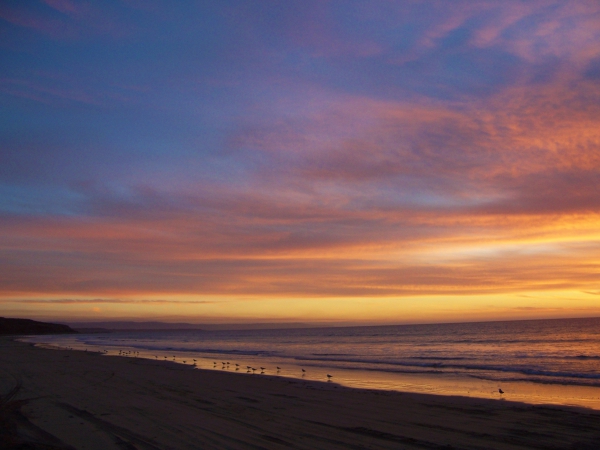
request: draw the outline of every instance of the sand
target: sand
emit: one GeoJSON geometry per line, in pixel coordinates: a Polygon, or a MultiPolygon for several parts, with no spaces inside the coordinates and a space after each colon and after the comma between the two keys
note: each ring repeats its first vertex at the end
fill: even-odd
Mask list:
{"type": "Polygon", "coordinates": [[[41,449],[269,449],[291,448],[304,449],[592,449],[600,448],[600,411],[560,407],[534,406],[506,401],[436,396],[344,388],[333,383],[308,382],[266,375],[200,370],[172,362],[98,355],[98,353],[38,348],[28,344],[2,339],[0,343],[0,448],[41,449]]]}

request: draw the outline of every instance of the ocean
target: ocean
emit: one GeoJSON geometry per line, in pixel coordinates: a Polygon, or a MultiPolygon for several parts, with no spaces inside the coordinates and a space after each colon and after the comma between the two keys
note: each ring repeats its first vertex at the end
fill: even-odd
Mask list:
{"type": "Polygon", "coordinates": [[[59,347],[93,351],[104,351],[108,354],[173,361],[193,365],[201,369],[234,371],[251,376],[277,376],[327,382],[329,373],[331,381],[345,386],[372,389],[385,389],[422,393],[504,399],[536,404],[560,404],[600,409],[600,318],[472,323],[261,330],[211,331],[137,331],[94,334],[38,336],[26,338],[31,342],[59,347]]]}

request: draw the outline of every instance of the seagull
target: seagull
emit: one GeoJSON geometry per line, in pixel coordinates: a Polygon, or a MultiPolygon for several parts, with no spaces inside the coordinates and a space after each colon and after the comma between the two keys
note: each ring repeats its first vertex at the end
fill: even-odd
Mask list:
{"type": "Polygon", "coordinates": [[[500,387],[498,390],[500,394],[503,394],[504,392],[500,387]]]}

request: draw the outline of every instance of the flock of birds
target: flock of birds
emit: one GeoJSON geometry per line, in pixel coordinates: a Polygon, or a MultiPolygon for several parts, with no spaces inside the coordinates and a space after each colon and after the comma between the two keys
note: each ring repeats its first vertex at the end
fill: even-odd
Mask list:
{"type": "MultiPolygon", "coordinates": [[[[123,350],[119,350],[118,354],[119,356],[136,357],[140,357],[140,351],[123,350]]],[[[221,362],[221,369],[228,369],[233,366],[230,362],[221,362]]],[[[246,366],[246,373],[255,373],[258,369],[254,367],[250,366],[246,366]]],[[[266,367],[260,367],[260,374],[264,374],[267,369],[266,367]]],[[[236,371],[239,371],[241,366],[237,363],[234,364],[236,371]]],[[[330,381],[334,376],[330,374],[326,374],[327,380],[330,381]]],[[[197,360],[192,358],[192,366],[197,366],[197,360]]],[[[306,372],[305,368],[301,368],[301,372],[303,377],[305,376],[306,372]]],[[[177,355],[172,355],[172,361],[177,361],[177,355]]],[[[277,374],[279,374],[281,370],[281,367],[277,366],[276,367],[277,374]]],[[[215,360],[213,363],[213,368],[217,367],[218,364],[215,360]]],[[[108,353],[109,350],[103,349],[101,353],[108,353]]],[[[181,359],[182,363],[186,364],[189,361],[181,359]]],[[[159,359],[159,355],[154,355],[156,361],[159,359]]],[[[168,360],[169,356],[163,356],[164,360],[168,360]]]]}

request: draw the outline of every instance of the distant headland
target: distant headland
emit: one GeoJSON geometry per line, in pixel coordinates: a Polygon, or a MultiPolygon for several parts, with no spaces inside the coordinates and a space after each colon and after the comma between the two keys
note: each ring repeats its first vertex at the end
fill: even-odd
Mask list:
{"type": "Polygon", "coordinates": [[[7,335],[60,334],[78,333],[67,325],[41,322],[28,319],[6,318],[0,317],[0,335],[7,335]]]}

